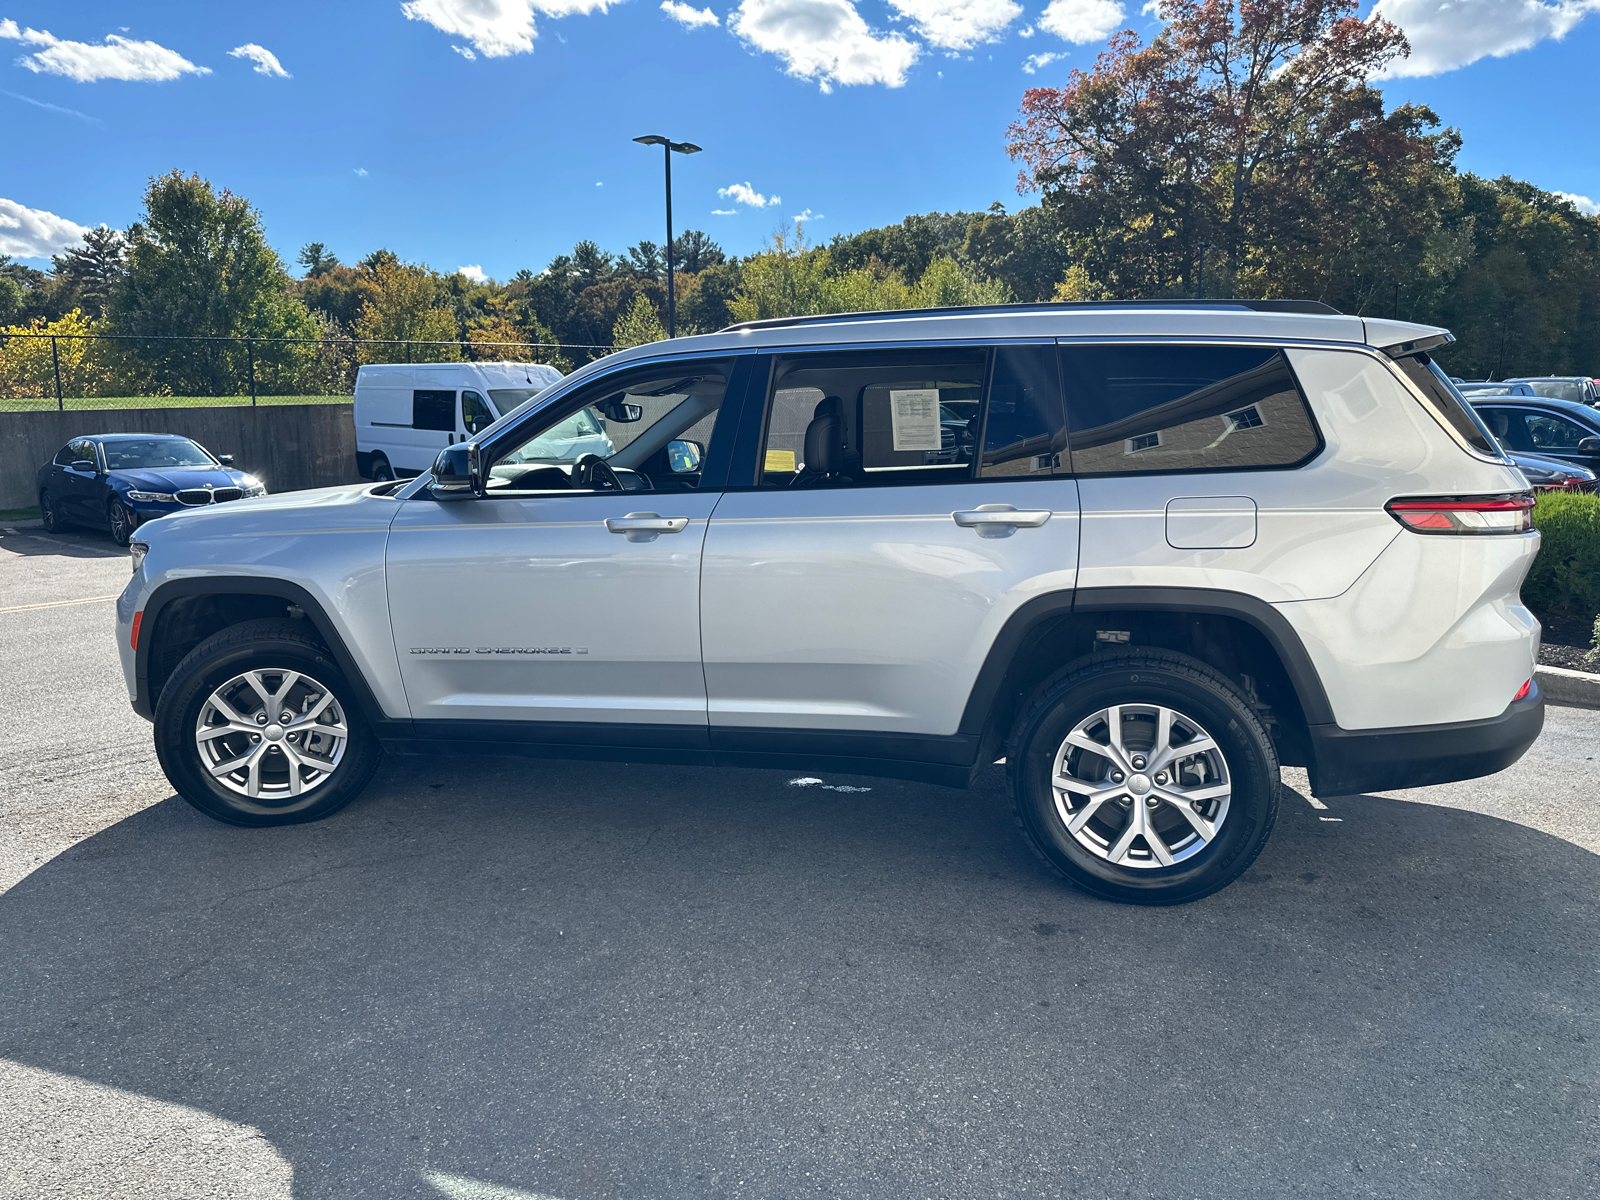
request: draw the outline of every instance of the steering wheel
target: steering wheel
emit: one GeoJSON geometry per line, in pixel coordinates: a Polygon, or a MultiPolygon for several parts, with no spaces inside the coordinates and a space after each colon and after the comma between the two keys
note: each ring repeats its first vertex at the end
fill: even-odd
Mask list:
{"type": "Polygon", "coordinates": [[[575,460],[572,469],[573,487],[620,491],[626,490],[623,482],[606,460],[593,453],[584,453],[575,460]]]}

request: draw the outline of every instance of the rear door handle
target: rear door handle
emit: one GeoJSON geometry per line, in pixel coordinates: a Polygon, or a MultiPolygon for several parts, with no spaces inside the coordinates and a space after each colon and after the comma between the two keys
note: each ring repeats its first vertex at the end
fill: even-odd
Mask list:
{"type": "Polygon", "coordinates": [[[604,523],[609,532],[622,535],[631,542],[649,542],[664,533],[673,534],[683,531],[690,521],[687,517],[663,517],[653,512],[628,513],[623,518],[607,518],[604,523]]]}
{"type": "Polygon", "coordinates": [[[1052,515],[1051,510],[1019,510],[1008,504],[985,504],[974,510],[953,512],[951,516],[959,527],[975,529],[982,537],[1009,537],[1019,528],[1037,528],[1046,523],[1052,515]]]}

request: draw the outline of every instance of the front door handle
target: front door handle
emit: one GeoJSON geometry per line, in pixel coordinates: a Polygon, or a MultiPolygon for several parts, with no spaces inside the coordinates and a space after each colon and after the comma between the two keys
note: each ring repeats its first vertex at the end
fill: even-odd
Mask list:
{"type": "Polygon", "coordinates": [[[975,529],[981,537],[1010,537],[1019,527],[1036,528],[1046,523],[1051,517],[1051,510],[1019,510],[1008,504],[984,504],[974,510],[953,512],[951,516],[959,527],[975,529]]]}
{"type": "Polygon", "coordinates": [[[653,512],[628,513],[623,518],[607,518],[604,523],[609,532],[622,535],[632,542],[650,542],[663,533],[674,534],[683,531],[689,523],[688,517],[663,517],[653,512]]]}

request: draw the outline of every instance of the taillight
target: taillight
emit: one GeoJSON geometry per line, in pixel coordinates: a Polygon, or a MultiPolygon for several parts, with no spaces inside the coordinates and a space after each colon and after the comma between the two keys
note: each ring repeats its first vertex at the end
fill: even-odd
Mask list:
{"type": "Polygon", "coordinates": [[[1395,499],[1385,507],[1404,526],[1419,533],[1476,535],[1521,533],[1532,529],[1532,513],[1536,500],[1533,493],[1477,497],[1442,497],[1395,499]]]}
{"type": "Polygon", "coordinates": [[[1530,678],[1520,688],[1513,698],[1513,703],[1525,699],[1530,693],[1533,680],[1530,678]]]}
{"type": "Polygon", "coordinates": [[[134,614],[131,626],[130,639],[130,649],[137,650],[138,643],[143,614],[142,610],[134,614]]]}

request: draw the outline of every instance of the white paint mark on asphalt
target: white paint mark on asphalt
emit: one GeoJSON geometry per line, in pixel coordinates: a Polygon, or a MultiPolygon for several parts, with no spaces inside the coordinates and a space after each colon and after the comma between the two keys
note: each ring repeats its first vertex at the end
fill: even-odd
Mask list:
{"type": "Polygon", "coordinates": [[[1323,822],[1329,822],[1338,823],[1342,822],[1342,818],[1323,817],[1319,817],[1319,820],[1323,822]]]}
{"type": "Polygon", "coordinates": [[[801,777],[790,780],[788,786],[795,787],[818,787],[825,790],[847,793],[863,793],[872,791],[871,787],[858,787],[846,785],[828,785],[822,779],[813,777],[801,777]]]}
{"type": "Polygon", "coordinates": [[[1305,797],[1310,806],[1319,811],[1327,811],[1327,806],[1319,800],[1314,797],[1307,795],[1305,797]]]}
{"type": "Polygon", "coordinates": [[[103,596],[29,604],[0,608],[0,614],[60,607],[117,600],[117,595],[103,596]]]}
{"type": "Polygon", "coordinates": [[[440,1172],[424,1172],[422,1178],[439,1192],[452,1200],[558,1200],[548,1194],[501,1186],[440,1172]]]}

